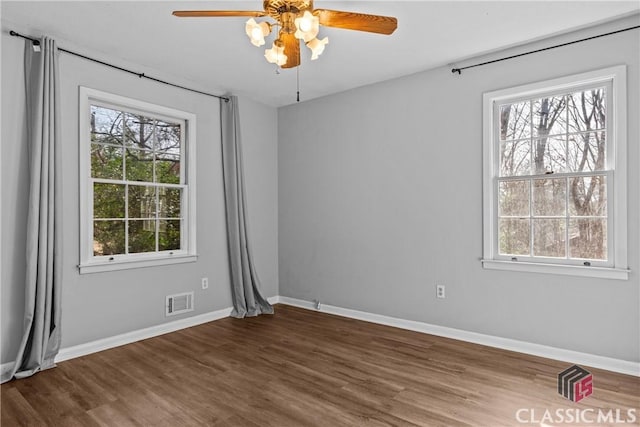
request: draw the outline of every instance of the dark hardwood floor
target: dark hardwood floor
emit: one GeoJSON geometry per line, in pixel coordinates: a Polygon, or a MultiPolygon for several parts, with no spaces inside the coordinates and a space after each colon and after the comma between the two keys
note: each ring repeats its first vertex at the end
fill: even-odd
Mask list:
{"type": "Polygon", "coordinates": [[[640,378],[586,367],[594,376],[594,393],[577,404],[557,394],[557,375],[570,364],[344,318],[278,304],[275,315],[241,320],[228,318],[60,363],[57,368],[42,372],[28,379],[10,382],[1,386],[1,426],[7,426],[283,426],[468,426],[557,425],[557,414],[595,420],[599,410],[603,422],[590,425],[615,425],[616,420],[632,421],[627,410],[635,410],[635,426],[640,418],[640,378]],[[546,410],[554,419],[544,418],[546,410]]]}

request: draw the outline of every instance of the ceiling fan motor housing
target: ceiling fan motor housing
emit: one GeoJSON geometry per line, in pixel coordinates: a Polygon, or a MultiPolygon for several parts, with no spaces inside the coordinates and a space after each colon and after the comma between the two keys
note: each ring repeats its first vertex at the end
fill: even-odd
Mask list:
{"type": "Polygon", "coordinates": [[[264,0],[263,5],[267,14],[278,22],[286,21],[282,15],[285,14],[291,14],[295,17],[307,10],[311,12],[313,11],[313,0],[264,0]]]}

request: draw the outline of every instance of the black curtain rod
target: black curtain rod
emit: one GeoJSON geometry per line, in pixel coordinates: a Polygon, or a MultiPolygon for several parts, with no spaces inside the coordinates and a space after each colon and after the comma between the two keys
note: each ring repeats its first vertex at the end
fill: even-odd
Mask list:
{"type": "MultiPolygon", "coordinates": [[[[142,73],[140,73],[102,61],[90,57],[59,47],[57,49],[62,52],[69,54],[106,66],[131,74],[138,76],[139,78],[143,78],[167,85],[189,91],[212,97],[229,101],[229,98],[205,92],[168,82],[142,73]]],[[[19,37],[32,42],[36,46],[40,46],[40,41],[37,39],[23,35],[12,30],[8,33],[12,36],[19,37]]]]}
{"type": "Polygon", "coordinates": [[[489,61],[468,66],[459,68],[453,68],[450,72],[461,74],[462,70],[486,65],[519,57],[532,54],[565,46],[590,40],[615,34],[631,30],[640,28],[640,24],[639,26],[634,26],[611,32],[590,37],[577,40],[556,45],[522,53],[510,56],[489,61]]]}

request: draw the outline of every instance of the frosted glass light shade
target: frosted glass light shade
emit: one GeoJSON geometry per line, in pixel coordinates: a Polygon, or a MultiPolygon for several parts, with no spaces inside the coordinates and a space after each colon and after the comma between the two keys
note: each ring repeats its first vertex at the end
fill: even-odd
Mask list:
{"type": "Polygon", "coordinates": [[[246,23],[245,28],[246,33],[250,40],[253,45],[258,47],[264,45],[265,43],[264,37],[268,35],[271,30],[270,25],[266,22],[256,22],[254,18],[250,18],[246,23]]]}
{"type": "Polygon", "coordinates": [[[309,11],[305,11],[303,15],[295,19],[295,23],[296,31],[294,35],[296,38],[304,40],[305,42],[309,42],[316,37],[319,31],[319,18],[315,16],[311,13],[309,11]]]}
{"type": "Polygon", "coordinates": [[[311,60],[316,60],[323,52],[327,43],[328,45],[328,37],[323,38],[325,39],[320,40],[315,38],[306,43],[306,46],[311,50],[312,54],[311,60]]]}
{"type": "Polygon", "coordinates": [[[278,64],[276,65],[280,66],[284,65],[287,61],[287,57],[284,53],[284,45],[278,46],[275,41],[271,49],[265,49],[265,57],[268,62],[278,64]]]}

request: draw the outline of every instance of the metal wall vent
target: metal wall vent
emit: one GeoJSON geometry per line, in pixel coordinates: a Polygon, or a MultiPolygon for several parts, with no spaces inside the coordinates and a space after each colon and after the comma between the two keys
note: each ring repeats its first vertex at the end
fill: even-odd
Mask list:
{"type": "Polygon", "coordinates": [[[170,316],[192,311],[194,310],[193,306],[194,292],[189,292],[186,293],[171,295],[166,296],[166,316],[170,316]]]}

